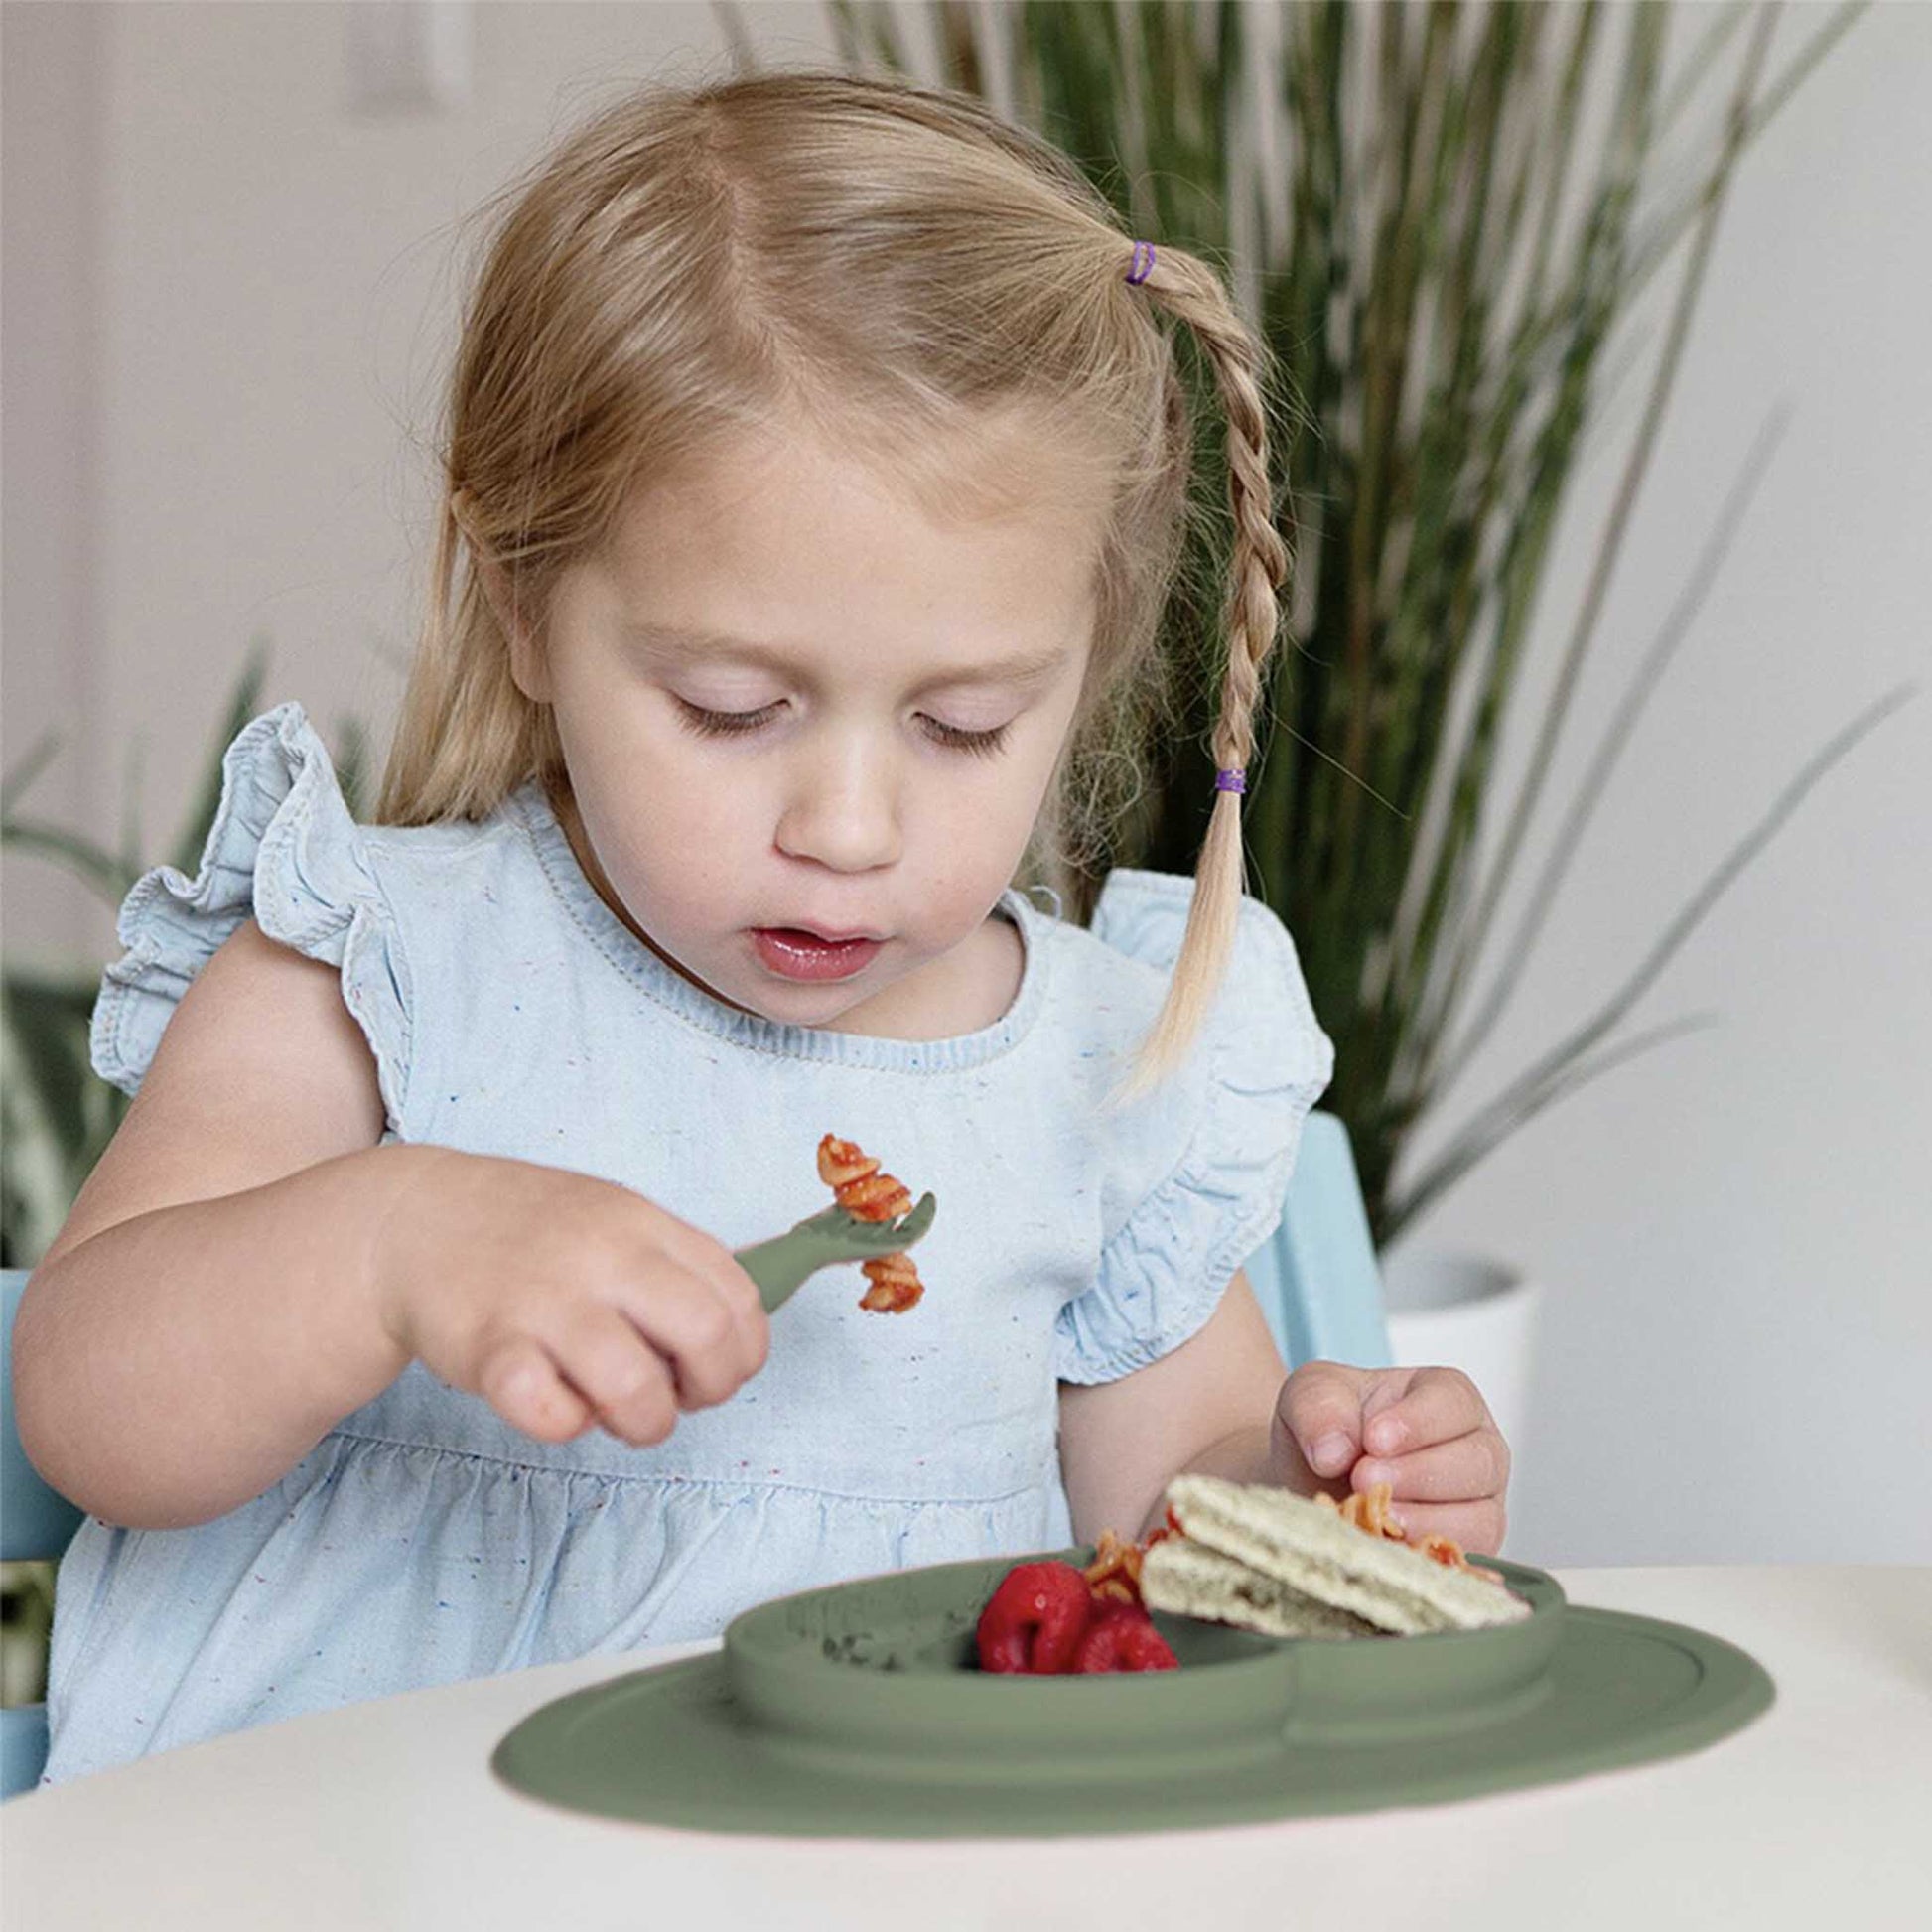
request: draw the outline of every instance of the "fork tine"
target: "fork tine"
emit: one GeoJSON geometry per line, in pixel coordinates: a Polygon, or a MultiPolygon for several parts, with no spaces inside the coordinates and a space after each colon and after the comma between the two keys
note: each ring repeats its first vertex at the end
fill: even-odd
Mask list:
{"type": "Polygon", "coordinates": [[[919,1239],[930,1228],[936,1213],[936,1199],[930,1191],[924,1193],[895,1230],[897,1239],[900,1245],[907,1245],[919,1239]]]}

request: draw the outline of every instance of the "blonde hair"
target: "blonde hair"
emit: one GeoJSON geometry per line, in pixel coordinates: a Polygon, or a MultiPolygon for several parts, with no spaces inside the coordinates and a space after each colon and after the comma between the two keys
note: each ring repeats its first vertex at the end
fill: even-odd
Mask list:
{"type": "MultiPolygon", "coordinates": [[[[1222,621],[1228,648],[1211,745],[1217,766],[1246,768],[1289,550],[1273,519],[1266,431],[1275,364],[1207,262],[1164,243],[1149,277],[1130,287],[1135,250],[1104,198],[1065,154],[963,93],[835,73],[767,71],[693,88],[646,83],[600,110],[480,212],[506,207],[467,303],[440,455],[447,471],[426,615],[376,809],[379,822],[409,824],[484,815],[526,779],[564,777],[553,718],[513,683],[508,641],[479,571],[509,594],[513,622],[539,632],[560,574],[605,547],[632,490],[788,414],[879,465],[936,516],[999,513],[1020,489],[998,460],[1018,424],[1102,510],[1087,680],[1020,874],[1069,896],[1078,865],[1103,850],[1142,790],[1141,755],[1155,728],[1173,722],[1173,689],[1159,644],[1163,613],[1205,511],[1189,497],[1194,475],[1192,414],[1159,311],[1190,327],[1226,413],[1233,551],[1222,621]],[[459,548],[471,565],[452,602],[459,548]]],[[[1117,1099],[1147,1090],[1181,1062],[1223,978],[1245,885],[1238,793],[1215,796],[1182,942],[1164,1004],[1117,1099]]]]}

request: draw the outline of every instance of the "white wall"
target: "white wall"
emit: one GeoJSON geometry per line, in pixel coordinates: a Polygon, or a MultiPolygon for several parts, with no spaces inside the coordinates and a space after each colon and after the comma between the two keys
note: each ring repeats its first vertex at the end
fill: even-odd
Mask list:
{"type": "MultiPolygon", "coordinates": [[[[1514,1505],[1513,1550],[1551,1562],[1932,1558],[1932,1512],[1918,1492],[1932,1457],[1932,689],[1926,689],[1834,770],[1726,896],[1631,1017],[1632,1029],[1708,1012],[1720,1025],[1666,1043],[1557,1106],[1504,1146],[1416,1230],[1416,1239],[1506,1252],[1546,1285],[1545,1323],[1514,1505]]],[[[1620,984],[1692,892],[1825,740],[1884,690],[1932,666],[1924,580],[1932,545],[1932,127],[1911,107],[1932,80],[1932,8],[1882,5],[1863,17],[1748,156],[1727,204],[1666,423],[1547,796],[1566,801],[1625,682],[1681,591],[1767,415],[1782,400],[1794,415],[1689,640],[1656,694],[1585,843],[1511,1013],[1450,1099],[1450,1121],[1586,1017],[1620,984]]],[[[1553,645],[1566,638],[1643,399],[1633,390],[1576,494],[1540,616],[1553,645]]],[[[1824,7],[1782,10],[1773,70],[1826,20],[1824,7]]],[[[1647,303],[1646,378],[1678,274],[1647,303]]]]}
{"type": "MultiPolygon", "coordinates": [[[[5,65],[5,757],[57,722],[76,740],[39,796],[112,833],[125,747],[146,738],[145,822],[172,833],[250,636],[266,631],[277,652],[268,700],[298,695],[325,730],[347,709],[386,729],[426,573],[427,459],[457,284],[453,223],[564,125],[628,77],[722,70],[724,40],[708,6],[486,5],[475,13],[475,87],[467,105],[393,118],[355,118],[345,106],[347,15],[340,5],[10,5],[0,15],[5,65]]],[[[1539,1562],[1932,1558],[1932,1517],[1919,1492],[1932,1411],[1931,919],[1925,858],[1932,692],[1836,771],[1723,903],[1634,1019],[1715,1010],[1724,1022],[1610,1075],[1507,1144],[1415,1232],[1514,1256],[1547,1285],[1545,1345],[1515,1492],[1514,1552],[1539,1562]]],[[[1763,140],[1735,187],[1673,406],[1552,785],[1562,799],[1635,660],[1669,608],[1769,406],[1788,397],[1795,419],[1713,596],[1618,773],[1511,1015],[1452,1100],[1472,1102],[1606,995],[1683,898],[1827,734],[1887,685],[1927,666],[1923,574],[1932,522],[1932,385],[1921,341],[1932,304],[1932,134],[1919,110],[1932,70],[1932,9],[1892,4],[1868,14],[1763,140]]],[[[4,886],[9,950],[98,960],[112,946],[108,918],[38,866],[12,866],[4,886]]],[[[1542,616],[1553,644],[1573,612],[1635,414],[1630,400],[1578,484],[1542,616]]],[[[764,60],[820,59],[833,41],[816,4],[748,7],[764,60]]],[[[1773,66],[1825,18],[1785,9],[1773,66]]]]}
{"type": "MultiPolygon", "coordinates": [[[[9,773],[50,728],[65,732],[65,754],[44,771],[29,800],[44,817],[70,824],[96,790],[95,747],[80,721],[95,714],[93,630],[98,587],[91,567],[95,414],[88,404],[99,343],[99,143],[107,22],[99,9],[36,7],[0,9],[0,633],[7,645],[0,666],[0,762],[9,773]]],[[[0,919],[11,950],[46,951],[93,932],[84,889],[46,865],[9,866],[0,885],[0,919]]]]}

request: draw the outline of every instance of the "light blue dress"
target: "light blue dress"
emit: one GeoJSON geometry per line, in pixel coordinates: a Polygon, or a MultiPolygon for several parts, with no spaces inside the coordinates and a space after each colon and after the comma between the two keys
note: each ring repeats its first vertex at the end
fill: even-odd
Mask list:
{"type": "Polygon", "coordinates": [[[1057,1384],[1114,1380],[1168,1353],[1203,1326],[1231,1276],[1277,1226],[1304,1119],[1332,1071],[1287,930],[1258,899],[1243,900],[1235,954],[1201,1045],[1181,1075],[1103,1123],[1095,1107],[1156,1014],[1183,929],[1192,881],[1125,869],[1109,877],[1090,929],[1064,922],[1010,889],[999,906],[1025,940],[1024,980],[1006,1016],[974,1034],[917,1042],[774,1023],[721,1004],[661,963],[599,898],[537,784],[524,785],[485,820],[407,829],[356,825],[302,708],[290,702],[250,722],[225,753],[223,798],[196,879],[162,867],[129,894],[92,1026],[96,1070],[134,1091],[184,988],[240,919],[340,970],[345,1002],[373,1048],[390,1138],[579,1169],[629,1186],[737,1248],[828,1204],[814,1153],[826,1131],[854,1140],[940,1208],[916,1255],[925,1299],[898,1316],[862,1312],[857,1268],[821,1272],[774,1317],[768,1363],[726,1404],[682,1416],[664,1444],[635,1449],[596,1428],[559,1446],[535,1441],[415,1363],[258,1498],[202,1527],[131,1531],[88,1518],[62,1563],[51,1651],[49,1784],[252,1725],[357,1700],[599,1652],[714,1636],[740,1609],[781,1593],[897,1568],[1057,1547],[1073,1540],[1056,1451],[1057,1384]]]}

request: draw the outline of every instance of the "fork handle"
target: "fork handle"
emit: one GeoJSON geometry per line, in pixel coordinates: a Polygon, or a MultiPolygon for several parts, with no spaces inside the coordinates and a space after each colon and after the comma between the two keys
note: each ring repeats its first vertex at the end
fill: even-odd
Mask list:
{"type": "Polygon", "coordinates": [[[818,1268],[834,1264],[832,1258],[813,1251],[807,1240],[794,1238],[794,1231],[789,1231],[735,1252],[734,1257],[758,1285],[762,1306],[768,1314],[776,1311],[818,1268]]]}

